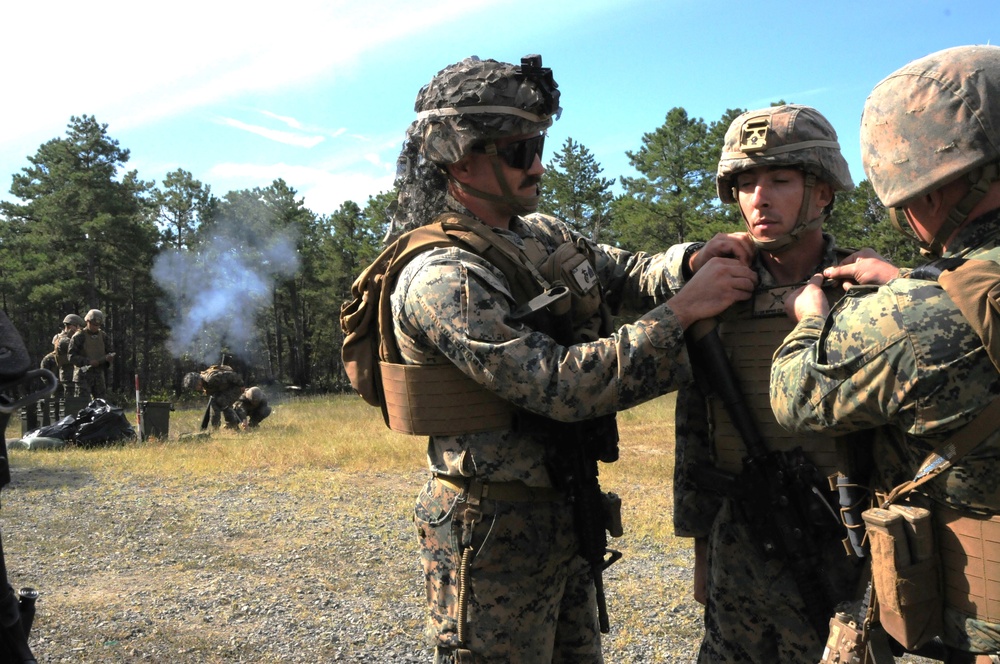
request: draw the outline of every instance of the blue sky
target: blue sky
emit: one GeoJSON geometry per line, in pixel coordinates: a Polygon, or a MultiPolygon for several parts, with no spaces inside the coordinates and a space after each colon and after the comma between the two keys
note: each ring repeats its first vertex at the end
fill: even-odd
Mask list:
{"type": "Polygon", "coordinates": [[[345,199],[364,204],[368,196],[390,188],[404,129],[412,120],[415,94],[439,69],[472,54],[516,63],[527,53],[540,53],[561,87],[563,115],[550,131],[545,162],[568,136],[590,148],[608,178],[634,174],[625,152],[640,148],[642,135],[659,127],[672,107],[684,107],[691,116],[717,121],[727,108],[758,108],[778,99],[815,106],[835,124],[855,181],[862,180],[857,124],[866,95],[881,78],[913,59],[952,45],[1000,42],[1000,14],[996,0],[758,0],[749,4],[708,0],[568,0],[515,3],[492,0],[287,0],[283,2],[194,0],[153,3],[97,0],[87,3],[59,1],[7,2],[1,10],[0,75],[6,94],[0,112],[0,199],[9,200],[10,180],[46,140],[64,136],[70,115],[93,114],[132,155],[128,167],[159,183],[167,172],[183,167],[221,196],[230,190],[264,186],[283,177],[316,213],[331,214],[345,199]]]}

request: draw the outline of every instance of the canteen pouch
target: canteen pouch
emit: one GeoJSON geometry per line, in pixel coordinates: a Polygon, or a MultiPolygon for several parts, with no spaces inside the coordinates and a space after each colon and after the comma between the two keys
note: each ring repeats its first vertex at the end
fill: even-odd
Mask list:
{"type": "Polygon", "coordinates": [[[887,633],[909,650],[918,648],[942,632],[943,612],[943,597],[940,587],[940,564],[933,545],[933,528],[930,511],[924,508],[908,505],[892,505],[887,508],[873,508],[861,513],[866,525],[870,545],[873,583],[878,601],[879,621],[887,633]]]}

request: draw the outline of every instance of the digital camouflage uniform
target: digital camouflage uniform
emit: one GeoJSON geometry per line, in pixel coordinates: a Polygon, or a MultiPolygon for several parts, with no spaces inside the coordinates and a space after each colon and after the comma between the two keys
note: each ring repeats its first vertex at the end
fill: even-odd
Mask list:
{"type": "Polygon", "coordinates": [[[242,377],[226,365],[214,365],[200,373],[202,388],[207,395],[213,398],[212,406],[211,423],[213,427],[219,427],[224,417],[227,427],[235,427],[239,425],[241,419],[235,411],[234,406],[241,398],[244,392],[244,385],[242,377]]]}
{"type": "MultiPolygon", "coordinates": [[[[709,538],[705,631],[698,662],[810,662],[819,660],[826,636],[819,634],[810,624],[802,595],[787,565],[764,555],[758,538],[734,512],[732,501],[695,481],[695,468],[715,465],[715,454],[712,440],[713,420],[705,393],[697,383],[682,387],[678,393],[675,412],[674,531],[678,537],[709,538]]],[[[832,605],[852,599],[861,569],[857,562],[846,555],[840,536],[832,532],[823,543],[823,564],[814,571],[822,581],[832,605]]],[[[777,285],[758,257],[753,265],[760,279],[757,290],[760,297],[769,297],[768,291],[777,285]]],[[[815,268],[817,272],[839,261],[832,236],[824,235],[826,241],[823,261],[815,268]]],[[[763,371],[754,385],[742,380],[744,394],[767,392],[769,375],[763,371]]],[[[673,247],[668,253],[678,274],[686,244],[673,247]]]]}
{"type": "MultiPolygon", "coordinates": [[[[637,322],[591,342],[565,345],[511,317],[515,292],[500,269],[472,251],[457,247],[437,247],[418,254],[404,267],[390,296],[394,339],[405,365],[455,365],[463,376],[529,414],[491,431],[429,436],[428,463],[433,476],[418,496],[415,512],[429,608],[428,637],[435,650],[435,662],[602,663],[594,584],[590,566],[580,555],[570,502],[553,485],[546,456],[557,442],[539,420],[578,421],[609,415],[664,393],[691,379],[681,326],[667,306],[657,306],[637,322]],[[526,493],[546,499],[481,500],[482,517],[467,534],[459,517],[473,499],[468,486],[521,486],[526,493]],[[468,573],[464,641],[459,639],[460,556],[473,553],[468,573]]],[[[426,225],[446,211],[473,217],[450,194],[442,164],[454,163],[482,140],[543,132],[558,109],[558,91],[548,71],[470,58],[439,72],[417,97],[418,120],[409,128],[397,172],[398,203],[389,237],[426,225]]],[[[595,245],[550,216],[513,216],[508,229],[488,229],[502,245],[542,247],[547,256],[568,239],[593,253],[593,277],[604,287],[606,304],[646,311],[671,294],[662,277],[662,258],[595,245]]]]}
{"type": "Polygon", "coordinates": [[[74,377],[77,395],[93,399],[104,398],[106,394],[105,373],[109,365],[105,360],[106,355],[111,352],[112,347],[110,336],[102,329],[93,334],[85,328],[74,334],[70,343],[69,352],[70,362],[75,366],[74,377]],[[103,362],[96,366],[89,366],[92,359],[99,359],[103,362]]]}
{"type": "Polygon", "coordinates": [[[269,416],[272,410],[268,403],[266,396],[261,388],[255,386],[247,389],[241,393],[240,397],[234,402],[233,407],[237,417],[241,422],[245,422],[246,426],[252,428],[258,426],[262,420],[269,416]]]}
{"type": "MultiPolygon", "coordinates": [[[[502,274],[484,259],[461,249],[435,249],[418,256],[403,270],[392,299],[396,338],[406,363],[427,364],[454,363],[472,378],[506,400],[537,414],[563,421],[575,421],[610,414],[665,393],[691,377],[680,327],[667,307],[657,307],[637,323],[621,328],[613,337],[570,348],[561,347],[552,338],[511,321],[510,290],[502,274]]],[[[565,501],[523,504],[486,501],[486,517],[475,530],[469,649],[490,655],[488,661],[550,662],[601,662],[592,577],[584,560],[578,556],[570,506],[565,501]],[[557,633],[564,639],[554,648],[561,658],[550,659],[557,633]]],[[[432,473],[495,482],[520,481],[530,487],[552,487],[546,464],[546,438],[543,432],[510,429],[455,436],[432,436],[428,445],[428,460],[432,473]]],[[[459,493],[433,480],[425,486],[416,506],[431,601],[436,606],[431,625],[437,644],[456,646],[454,611],[457,554],[450,514],[459,493]]],[[[625,304],[640,305],[667,295],[655,257],[594,245],[598,278],[603,285],[617,284],[618,290],[607,295],[625,304]]],[[[551,250],[567,235],[580,238],[559,221],[535,214],[514,223],[510,232],[494,231],[516,243],[519,236],[533,235],[551,250]]]]}
{"type": "MultiPolygon", "coordinates": [[[[697,477],[697,470],[718,467],[719,417],[729,419],[703,380],[680,388],[675,408],[674,532],[679,537],[708,538],[705,632],[697,661],[704,663],[733,662],[815,662],[820,659],[826,635],[812,625],[805,603],[821,601],[819,597],[804,597],[787,563],[764,555],[760,533],[754,533],[730,498],[721,496],[716,482],[697,477]]],[[[731,187],[736,173],[759,166],[783,166],[800,168],[807,162],[836,190],[853,187],[848,170],[835,142],[821,148],[787,149],[817,139],[837,140],[830,124],[812,108],[791,105],[744,113],[734,121],[727,134],[718,177],[720,198],[727,203],[738,203],[731,187]],[[742,154],[736,149],[747,127],[759,127],[761,118],[769,120],[768,130],[756,136],[768,140],[767,149],[742,154]]],[[[772,339],[775,348],[781,337],[768,330],[794,327],[785,315],[782,297],[795,287],[777,283],[757,252],[752,265],[760,279],[751,302],[737,304],[719,318],[719,334],[730,355],[742,340],[733,336],[756,335],[753,339],[772,339]]],[[[861,567],[847,555],[834,523],[830,530],[820,545],[822,562],[812,571],[825,592],[827,609],[853,597],[861,567]]],[[[775,422],[767,402],[769,372],[758,363],[771,352],[761,349],[743,364],[760,367],[756,373],[734,366],[747,404],[769,449],[778,449],[774,443],[789,437],[775,422]]],[[[676,290],[685,283],[686,261],[702,243],[675,244],[667,253],[671,286],[676,290]]],[[[802,229],[821,227],[828,210],[815,219],[805,219],[801,209],[799,222],[789,235],[769,241],[781,251],[796,251],[795,240],[788,240],[802,229]]],[[[823,252],[809,276],[840,261],[833,237],[824,233],[823,252]]],[[[836,458],[834,440],[814,445],[805,453],[814,464],[830,466],[829,458],[836,458]]],[[[726,472],[739,472],[730,459],[726,472]]],[[[766,243],[750,236],[764,251],[766,243]]],[[[787,442],[780,449],[785,449],[795,444],[787,442]]]]}
{"type": "MultiPolygon", "coordinates": [[[[825,318],[805,315],[775,354],[771,380],[772,406],[779,421],[786,427],[835,435],[877,427],[876,452],[883,492],[912,477],[926,456],[1000,394],[1000,377],[975,331],[937,281],[919,278],[919,270],[889,281],[884,286],[853,287],[825,318]]],[[[867,101],[862,121],[862,152],[866,173],[885,206],[897,206],[971,171],[974,180],[983,174],[977,169],[1000,158],[1000,47],[952,48],[911,63],[879,83],[867,101]]],[[[936,520],[943,515],[975,515],[978,520],[1000,514],[1000,433],[984,431],[985,441],[919,490],[931,498],[936,520]]],[[[978,619],[948,606],[946,602],[943,639],[948,646],[962,651],[1000,653],[1000,620],[978,619]]],[[[943,255],[1000,262],[1000,210],[983,213],[950,240],[943,255]]],[[[946,586],[962,587],[967,581],[944,573],[946,586]]],[[[942,248],[929,243],[925,247],[933,256],[942,248]]],[[[934,241],[947,241],[948,229],[934,241]]],[[[935,536],[941,542],[940,524],[935,536]]]]}
{"type": "Polygon", "coordinates": [[[53,337],[53,345],[56,356],[57,364],[59,368],[57,375],[61,383],[65,385],[71,385],[73,380],[74,367],[71,363],[69,358],[72,335],[68,333],[68,330],[64,330],[53,337]]]}

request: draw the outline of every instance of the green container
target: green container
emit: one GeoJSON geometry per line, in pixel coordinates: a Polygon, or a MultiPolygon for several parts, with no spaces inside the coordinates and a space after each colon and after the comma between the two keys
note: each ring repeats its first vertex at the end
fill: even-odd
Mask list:
{"type": "Polygon", "coordinates": [[[145,437],[154,437],[166,440],[169,436],[169,416],[171,411],[174,410],[173,404],[168,402],[150,402],[146,401],[141,403],[141,410],[143,429],[145,437]]]}

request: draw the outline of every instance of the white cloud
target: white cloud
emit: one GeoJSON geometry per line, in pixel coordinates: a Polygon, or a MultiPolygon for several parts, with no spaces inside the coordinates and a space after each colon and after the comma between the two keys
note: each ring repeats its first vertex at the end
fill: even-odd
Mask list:
{"type": "Polygon", "coordinates": [[[263,137],[281,143],[301,147],[310,148],[314,147],[325,140],[323,136],[299,134],[280,130],[276,130],[249,124],[230,118],[223,117],[219,120],[225,125],[263,137]]]}
{"type": "Polygon", "coordinates": [[[349,0],[290,0],[279,5],[261,0],[249,0],[238,6],[216,0],[176,0],[170,4],[139,3],[123,0],[96,0],[86,4],[57,0],[50,2],[6,2],[0,10],[0,25],[13,26],[0,41],[0,79],[26,103],[4,103],[0,109],[0,147],[23,136],[52,135],[54,127],[63,128],[70,115],[91,114],[119,129],[133,127],[247,93],[274,91],[332,74],[373,48],[494,4],[500,0],[459,1],[455,0],[380,0],[360,3],[349,0]]]}
{"type": "Polygon", "coordinates": [[[236,188],[246,188],[248,181],[257,183],[249,186],[267,187],[276,179],[280,178],[297,191],[307,208],[319,214],[331,214],[345,202],[351,200],[364,207],[368,197],[392,189],[394,176],[388,169],[354,168],[334,171],[310,166],[291,165],[284,163],[265,164],[235,163],[219,163],[209,171],[208,176],[213,183],[213,190],[227,191],[233,188],[225,183],[237,183],[236,188]]]}

